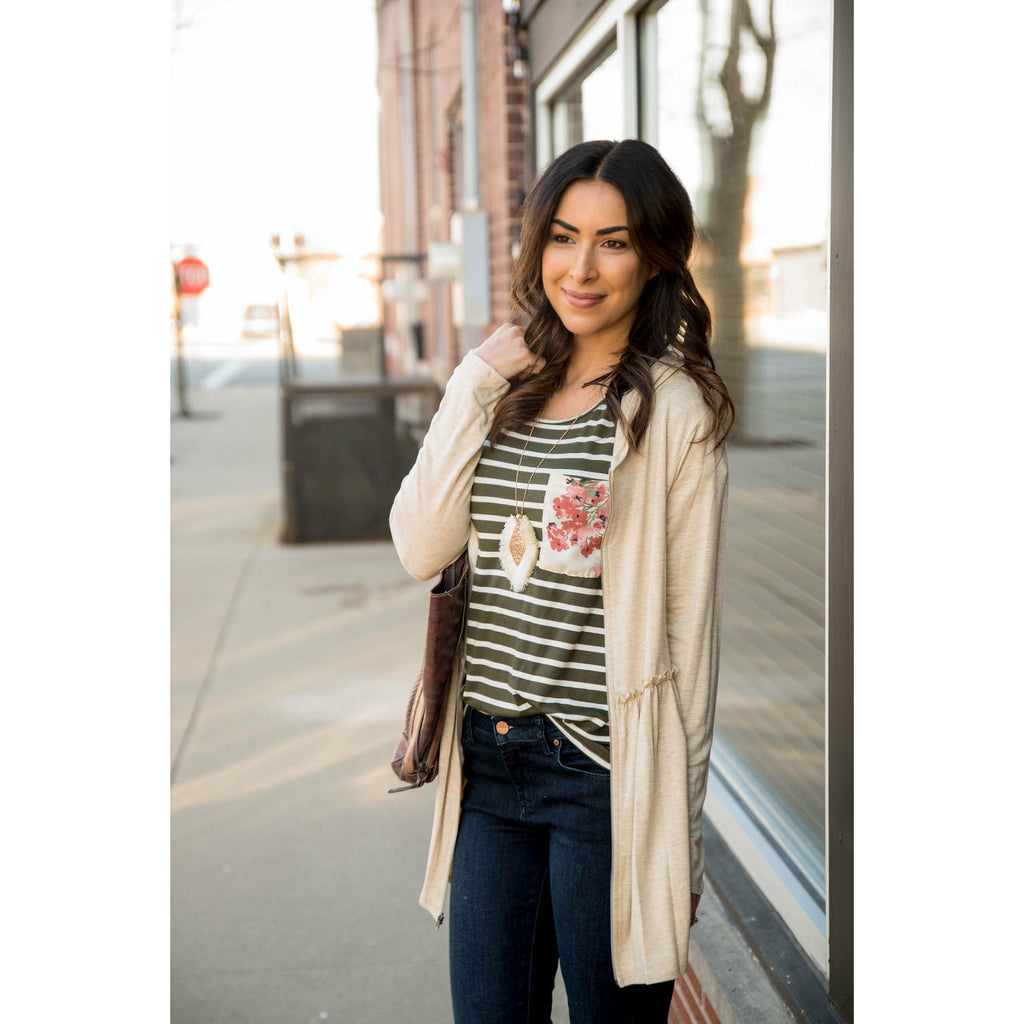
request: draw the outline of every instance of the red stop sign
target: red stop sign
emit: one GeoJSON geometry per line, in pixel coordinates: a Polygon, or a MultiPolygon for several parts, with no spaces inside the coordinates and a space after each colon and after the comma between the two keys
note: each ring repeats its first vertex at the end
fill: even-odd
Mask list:
{"type": "Polygon", "coordinates": [[[188,256],[177,262],[174,266],[178,292],[182,295],[197,295],[203,292],[209,284],[209,269],[199,258],[188,256]]]}

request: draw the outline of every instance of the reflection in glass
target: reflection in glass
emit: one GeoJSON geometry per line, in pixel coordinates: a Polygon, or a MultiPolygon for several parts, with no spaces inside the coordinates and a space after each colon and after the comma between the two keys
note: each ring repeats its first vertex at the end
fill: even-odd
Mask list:
{"type": "Polygon", "coordinates": [[[695,277],[711,308],[714,322],[713,353],[738,405],[738,423],[730,442],[731,481],[720,681],[713,765],[757,815],[812,894],[810,916],[823,922],[825,806],[825,458],[826,247],[829,179],[830,4],[822,0],[671,0],[650,13],[643,37],[653,43],[640,54],[645,91],[656,109],[644,112],[645,133],[667,158],[693,197],[701,236],[695,277]]]}
{"type": "Polygon", "coordinates": [[[598,57],[596,64],[559,95],[555,102],[556,134],[554,149],[556,155],[573,145],[586,140],[605,139],[618,139],[622,137],[623,112],[621,56],[614,46],[598,57]]]}

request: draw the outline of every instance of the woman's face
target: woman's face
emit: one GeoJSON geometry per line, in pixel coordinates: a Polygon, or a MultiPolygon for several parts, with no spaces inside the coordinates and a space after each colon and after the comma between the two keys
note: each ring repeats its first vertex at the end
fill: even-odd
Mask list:
{"type": "Polygon", "coordinates": [[[542,277],[545,294],[564,325],[579,340],[589,340],[615,348],[624,348],[635,316],[643,287],[655,271],[642,262],[629,236],[625,202],[620,192],[612,185],[602,182],[575,182],[565,191],[556,210],[542,257],[542,277]]]}

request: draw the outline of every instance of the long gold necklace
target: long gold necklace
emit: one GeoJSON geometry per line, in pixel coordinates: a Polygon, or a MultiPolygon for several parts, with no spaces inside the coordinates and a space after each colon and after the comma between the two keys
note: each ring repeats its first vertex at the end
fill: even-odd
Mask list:
{"type": "Polygon", "coordinates": [[[505,522],[499,541],[498,553],[501,566],[510,583],[512,592],[520,593],[525,589],[539,556],[539,546],[535,530],[526,513],[526,498],[534,476],[542,463],[549,457],[584,412],[580,412],[571,422],[545,455],[534,468],[524,490],[522,507],[520,507],[518,497],[518,485],[521,466],[538,421],[535,420],[521,454],[515,478],[514,511],[505,522]]]}

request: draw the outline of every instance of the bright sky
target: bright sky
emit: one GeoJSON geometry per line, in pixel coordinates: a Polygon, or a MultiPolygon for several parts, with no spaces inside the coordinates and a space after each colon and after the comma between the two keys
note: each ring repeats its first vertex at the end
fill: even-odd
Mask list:
{"type": "Polygon", "coordinates": [[[211,269],[211,286],[201,299],[201,320],[225,330],[237,330],[237,319],[248,302],[275,301],[279,291],[279,271],[269,252],[270,235],[293,230],[304,234],[311,246],[356,255],[375,252],[379,228],[375,12],[373,0],[203,0],[180,0],[180,20],[196,22],[174,33],[171,66],[171,241],[176,248],[190,244],[211,269]]]}

